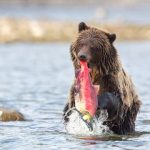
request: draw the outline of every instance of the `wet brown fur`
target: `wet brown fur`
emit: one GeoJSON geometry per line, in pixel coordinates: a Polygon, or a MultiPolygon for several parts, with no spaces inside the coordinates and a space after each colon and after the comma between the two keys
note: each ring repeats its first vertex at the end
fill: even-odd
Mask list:
{"type": "MultiPolygon", "coordinates": [[[[119,134],[126,134],[134,131],[135,127],[135,123],[136,117],[140,107],[141,103],[137,94],[133,83],[130,77],[125,71],[123,68],[119,58],[118,53],[114,46],[113,45],[113,41],[116,39],[112,39],[111,34],[105,32],[95,28],[93,28],[86,26],[79,26],[79,32],[80,32],[77,38],[72,44],[70,49],[71,57],[74,67],[75,70],[79,68],[79,64],[77,55],[79,50],[80,49],[85,45],[90,49],[93,51],[92,54],[95,59],[93,61],[94,66],[93,66],[91,75],[93,84],[101,85],[100,86],[100,91],[99,95],[105,92],[111,92],[119,96],[120,100],[117,113],[113,118],[109,118],[103,123],[108,125],[108,127],[116,133],[119,134]],[[83,30],[81,29],[84,28],[83,30]]],[[[69,100],[68,103],[70,104],[66,107],[70,108],[73,107],[75,102],[74,95],[74,82],[71,88],[69,100]]]]}
{"type": "Polygon", "coordinates": [[[6,122],[9,121],[24,121],[25,119],[23,115],[19,112],[15,110],[4,108],[0,108],[0,121],[6,122]]]}

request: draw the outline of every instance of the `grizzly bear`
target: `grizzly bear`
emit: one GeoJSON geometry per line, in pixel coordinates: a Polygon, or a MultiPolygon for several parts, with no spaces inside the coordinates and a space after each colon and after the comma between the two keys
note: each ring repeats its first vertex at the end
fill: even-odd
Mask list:
{"type": "MultiPolygon", "coordinates": [[[[87,61],[88,66],[91,70],[90,74],[93,85],[99,85],[100,89],[97,96],[98,100],[98,106],[96,114],[97,118],[98,117],[100,110],[107,110],[108,115],[107,120],[102,123],[108,126],[111,131],[116,134],[127,134],[131,133],[135,131],[135,122],[141,103],[138,96],[131,78],[124,69],[122,65],[117,51],[113,44],[116,38],[116,35],[105,32],[96,28],[87,26],[83,21],[78,26],[79,34],[77,38],[71,45],[70,51],[75,71],[80,69],[79,61],[82,60],[87,61]]],[[[69,121],[69,116],[72,112],[67,111],[75,106],[75,81],[71,87],[69,99],[64,109],[64,120],[65,122],[69,121]]],[[[74,80],[76,80],[76,76],[74,80]]]]}

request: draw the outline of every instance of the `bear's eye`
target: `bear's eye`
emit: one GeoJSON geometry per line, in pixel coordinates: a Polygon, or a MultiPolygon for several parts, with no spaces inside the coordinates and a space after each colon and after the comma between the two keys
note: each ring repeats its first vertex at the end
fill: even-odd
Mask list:
{"type": "Polygon", "coordinates": [[[90,46],[90,50],[93,51],[95,51],[95,47],[94,46],[90,46]]]}
{"type": "Polygon", "coordinates": [[[93,52],[97,52],[99,50],[95,47],[90,47],[90,51],[93,52]]]}

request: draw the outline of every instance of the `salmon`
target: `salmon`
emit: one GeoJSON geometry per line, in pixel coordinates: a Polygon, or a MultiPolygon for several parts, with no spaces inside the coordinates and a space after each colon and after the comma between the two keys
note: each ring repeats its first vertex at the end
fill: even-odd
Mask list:
{"type": "Polygon", "coordinates": [[[85,61],[80,61],[80,64],[81,68],[77,74],[76,77],[76,88],[75,105],[76,108],[82,115],[83,120],[87,121],[88,123],[91,122],[92,119],[96,112],[98,105],[97,94],[97,90],[93,85],[91,81],[89,67],[88,69],[87,62],[85,61]]]}

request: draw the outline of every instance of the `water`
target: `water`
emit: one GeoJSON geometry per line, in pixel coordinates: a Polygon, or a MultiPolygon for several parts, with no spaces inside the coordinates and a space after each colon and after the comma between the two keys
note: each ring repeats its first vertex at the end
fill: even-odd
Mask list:
{"type": "Polygon", "coordinates": [[[0,45],[0,106],[14,108],[22,112],[29,120],[24,122],[0,122],[0,149],[5,150],[13,149],[18,150],[31,150],[36,149],[45,150],[50,149],[55,150],[62,149],[60,150],[73,149],[108,149],[123,150],[121,149],[140,150],[146,149],[150,144],[150,109],[150,94],[149,90],[150,84],[150,76],[149,72],[150,68],[150,42],[124,42],[115,44],[121,56],[124,65],[127,71],[131,74],[139,92],[143,103],[136,122],[136,133],[128,136],[118,136],[112,135],[88,137],[90,136],[81,136],[71,135],[66,132],[62,119],[62,111],[68,95],[68,91],[73,77],[73,69],[69,54],[69,43],[37,44],[26,44],[22,43],[18,44],[8,44],[0,45]]]}
{"type": "Polygon", "coordinates": [[[92,122],[92,127],[86,124],[85,121],[82,120],[80,115],[78,114],[80,113],[75,110],[72,110],[72,114],[69,117],[69,122],[65,123],[65,128],[67,132],[67,133],[78,136],[86,138],[85,137],[93,136],[91,137],[96,136],[112,135],[113,132],[109,130],[109,128],[107,126],[103,125],[103,122],[107,120],[108,115],[106,110],[101,110],[101,112],[99,118],[95,118],[94,116],[91,122],[92,122]]]}
{"type": "Polygon", "coordinates": [[[45,19],[61,21],[79,21],[77,22],[86,21],[95,21],[100,23],[111,22],[120,22],[140,24],[150,24],[150,20],[149,16],[150,12],[150,1],[144,0],[146,1],[125,1],[127,0],[115,2],[113,0],[105,3],[105,2],[101,0],[98,4],[82,4],[78,5],[74,4],[70,5],[64,4],[66,5],[51,5],[53,4],[45,5],[47,4],[40,5],[34,4],[34,1],[32,4],[28,3],[24,3],[19,5],[16,3],[7,2],[3,4],[3,2],[0,2],[0,17],[11,17],[15,18],[40,19],[45,19]]]}

